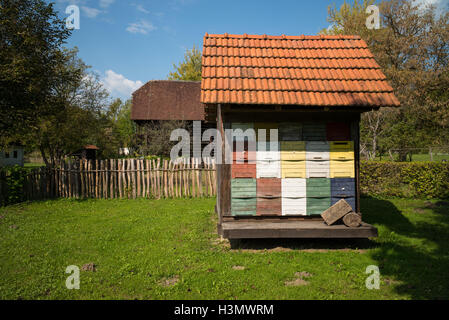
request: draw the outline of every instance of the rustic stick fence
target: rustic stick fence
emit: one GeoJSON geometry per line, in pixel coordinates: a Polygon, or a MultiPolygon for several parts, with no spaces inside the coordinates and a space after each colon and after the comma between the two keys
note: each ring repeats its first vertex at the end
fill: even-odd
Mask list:
{"type": "MultiPolygon", "coordinates": [[[[105,199],[124,198],[128,199],[145,198],[157,198],[210,197],[216,195],[216,165],[212,158],[204,158],[202,163],[199,158],[190,158],[175,163],[169,160],[119,159],[67,162],[55,168],[48,168],[44,167],[31,170],[26,176],[23,186],[22,201],[37,200],[56,198],[73,198],[77,199],[88,198],[105,199]]],[[[0,197],[4,198],[8,191],[5,181],[6,176],[4,172],[0,179],[0,197]]]]}

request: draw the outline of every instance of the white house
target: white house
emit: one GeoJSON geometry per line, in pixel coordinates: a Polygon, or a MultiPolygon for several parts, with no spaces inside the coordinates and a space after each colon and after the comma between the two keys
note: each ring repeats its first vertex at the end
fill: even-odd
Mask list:
{"type": "Polygon", "coordinates": [[[11,145],[4,150],[0,150],[0,167],[11,166],[17,165],[22,166],[24,165],[24,148],[21,146],[15,145],[11,145]]]}

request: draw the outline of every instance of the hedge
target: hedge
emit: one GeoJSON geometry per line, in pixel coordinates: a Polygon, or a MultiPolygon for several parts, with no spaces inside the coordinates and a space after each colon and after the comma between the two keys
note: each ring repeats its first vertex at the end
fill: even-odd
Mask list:
{"type": "Polygon", "coordinates": [[[0,206],[18,203],[23,201],[23,190],[25,186],[25,182],[26,178],[31,169],[22,167],[16,165],[12,167],[0,168],[0,206]]]}
{"type": "Polygon", "coordinates": [[[449,199],[449,163],[443,162],[413,162],[409,163],[403,162],[387,162],[361,161],[360,174],[361,194],[371,196],[392,196],[414,198],[424,198],[449,199]]]}

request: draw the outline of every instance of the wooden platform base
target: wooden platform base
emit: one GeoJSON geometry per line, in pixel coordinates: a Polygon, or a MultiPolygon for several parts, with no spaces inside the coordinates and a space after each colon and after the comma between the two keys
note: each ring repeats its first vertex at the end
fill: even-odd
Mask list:
{"type": "Polygon", "coordinates": [[[370,224],[364,223],[359,227],[347,227],[341,224],[329,226],[323,221],[283,221],[277,222],[257,220],[255,221],[240,221],[224,222],[218,226],[218,233],[223,237],[229,239],[246,239],[269,238],[363,238],[378,237],[377,229],[370,224]]]}

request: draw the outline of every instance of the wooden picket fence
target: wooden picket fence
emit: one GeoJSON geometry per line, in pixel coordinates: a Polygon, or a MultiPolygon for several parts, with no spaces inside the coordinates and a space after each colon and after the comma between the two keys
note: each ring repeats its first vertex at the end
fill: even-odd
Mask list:
{"type": "MultiPolygon", "coordinates": [[[[216,164],[211,158],[205,158],[202,163],[200,159],[190,158],[174,163],[168,160],[119,159],[67,162],[56,168],[38,168],[30,171],[26,176],[21,201],[38,200],[54,198],[71,198],[80,199],[85,198],[108,199],[120,198],[124,199],[149,198],[157,198],[210,197],[216,195],[216,164]]],[[[4,181],[0,181],[0,197],[4,197],[7,192],[4,181]]]]}

